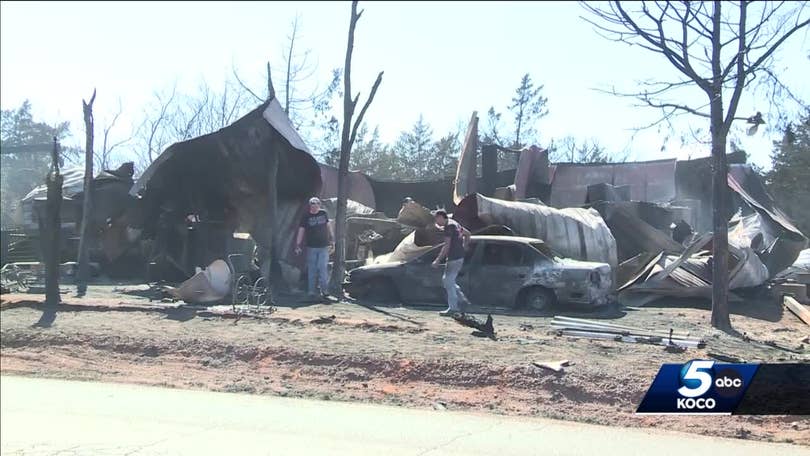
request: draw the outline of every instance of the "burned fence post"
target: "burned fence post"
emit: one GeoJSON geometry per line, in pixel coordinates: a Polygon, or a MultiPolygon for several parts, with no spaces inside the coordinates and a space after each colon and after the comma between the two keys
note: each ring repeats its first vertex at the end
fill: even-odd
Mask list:
{"type": "Polygon", "coordinates": [[[47,196],[44,214],[40,212],[38,219],[45,265],[46,301],[45,310],[36,326],[48,327],[54,321],[58,304],[61,300],[59,288],[60,244],[60,211],[62,196],[62,187],[63,179],[59,169],[59,144],[56,137],[54,137],[51,164],[51,168],[46,177],[47,196]]]}
{"type": "Polygon", "coordinates": [[[93,162],[94,154],[93,150],[94,134],[94,122],[92,109],[96,94],[95,89],[90,99],[89,103],[82,100],[83,106],[83,113],[86,132],[85,166],[83,200],[83,204],[78,256],[78,271],[76,276],[77,296],[83,296],[86,294],[89,271],[89,254],[88,252],[91,234],[90,225],[93,200],[93,162]]]}

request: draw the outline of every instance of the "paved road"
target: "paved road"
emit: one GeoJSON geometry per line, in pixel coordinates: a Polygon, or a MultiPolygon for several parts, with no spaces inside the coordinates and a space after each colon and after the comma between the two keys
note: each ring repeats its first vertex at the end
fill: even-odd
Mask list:
{"type": "Polygon", "coordinates": [[[397,408],[371,405],[155,388],[115,384],[77,382],[4,376],[0,380],[0,449],[3,454],[41,455],[153,455],[186,454],[192,455],[313,454],[435,455],[444,454],[503,456],[514,454],[630,456],[705,454],[764,455],[810,455],[810,449],[792,446],[712,438],[649,430],[613,428],[541,419],[526,419],[479,414],[397,408]]]}

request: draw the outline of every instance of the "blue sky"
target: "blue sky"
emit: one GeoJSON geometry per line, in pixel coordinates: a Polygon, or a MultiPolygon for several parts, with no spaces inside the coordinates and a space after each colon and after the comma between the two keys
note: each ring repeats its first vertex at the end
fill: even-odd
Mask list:
{"type": "MultiPolygon", "coordinates": [[[[637,80],[652,78],[673,79],[674,71],[665,60],[644,50],[603,40],[580,17],[585,11],[574,2],[360,2],[364,14],[358,25],[353,66],[353,90],[367,93],[378,71],[385,70],[384,80],[366,118],[370,125],[379,125],[383,140],[393,140],[422,114],[439,136],[465,123],[474,109],[483,117],[490,104],[504,111],[522,75],[528,71],[536,82],[544,84],[550,115],[536,124],[544,147],[550,139],[568,135],[597,139],[611,151],[629,153],[631,160],[707,155],[706,147],[695,144],[684,146],[674,137],[661,152],[666,131],[648,130],[635,134],[630,129],[656,120],[658,110],[631,107],[633,102],[594,91],[599,86],[632,90],[637,80]]],[[[266,60],[278,66],[292,19],[299,15],[302,47],[310,49],[319,66],[315,77],[326,85],[331,69],[343,66],[350,5],[346,2],[99,2],[19,3],[3,2],[0,17],[0,98],[3,109],[17,107],[26,97],[33,103],[35,116],[50,122],[70,120],[76,145],[83,134],[81,103],[97,87],[96,114],[97,129],[116,112],[120,98],[124,110],[116,134],[126,137],[154,92],[168,90],[176,83],[179,91],[190,91],[204,79],[213,89],[221,86],[234,65],[253,87],[261,88],[266,60]]],[[[810,96],[809,36],[806,30],[792,37],[781,51],[775,67],[796,94],[810,96]]],[[[758,164],[767,166],[773,135],[761,133],[742,142],[758,164]]],[[[742,102],[738,115],[768,110],[766,101],[751,95],[742,102]]],[[[685,118],[676,124],[676,134],[705,126],[703,119],[685,118]]],[[[695,91],[683,94],[685,100],[701,104],[705,94],[695,91]]],[[[280,81],[281,73],[276,71],[274,81],[280,81]]]]}

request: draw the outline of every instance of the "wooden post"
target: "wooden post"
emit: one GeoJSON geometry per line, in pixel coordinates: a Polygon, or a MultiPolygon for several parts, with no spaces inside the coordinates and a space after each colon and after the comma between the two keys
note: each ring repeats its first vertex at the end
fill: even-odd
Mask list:
{"type": "Polygon", "coordinates": [[[59,144],[56,137],[53,138],[53,144],[51,168],[46,178],[47,196],[44,214],[39,213],[39,220],[40,238],[42,242],[45,266],[46,298],[46,304],[42,315],[36,326],[49,327],[55,319],[57,306],[61,300],[59,287],[60,263],[60,232],[61,228],[60,211],[62,196],[62,187],[63,179],[59,169],[59,144]]]}
{"type": "Polygon", "coordinates": [[[93,236],[90,228],[91,222],[93,187],[93,162],[94,154],[93,150],[94,132],[94,124],[92,108],[96,95],[95,88],[89,103],[82,100],[83,104],[83,112],[86,131],[85,164],[84,186],[83,205],[78,257],[78,271],[76,276],[77,296],[84,296],[86,293],[89,274],[89,245],[93,236]]]}

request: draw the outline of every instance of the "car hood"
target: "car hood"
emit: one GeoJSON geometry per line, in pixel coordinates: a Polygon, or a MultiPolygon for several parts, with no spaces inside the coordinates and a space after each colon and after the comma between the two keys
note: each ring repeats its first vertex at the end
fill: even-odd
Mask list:
{"type": "Polygon", "coordinates": [[[586,271],[599,270],[601,271],[610,270],[610,265],[606,263],[592,262],[575,260],[567,258],[555,258],[555,263],[560,267],[567,270],[577,270],[586,271]]]}
{"type": "Polygon", "coordinates": [[[359,267],[351,270],[349,273],[350,276],[356,275],[373,274],[379,272],[400,268],[404,263],[402,262],[396,262],[394,263],[387,263],[372,265],[368,265],[359,267]]]}

